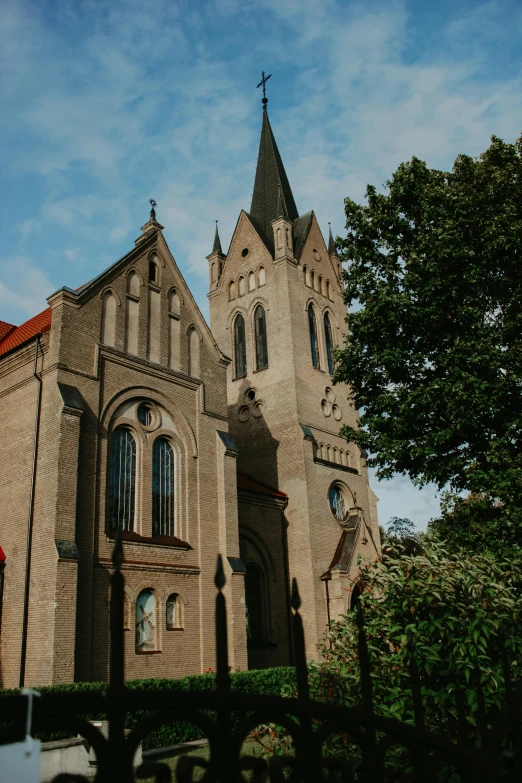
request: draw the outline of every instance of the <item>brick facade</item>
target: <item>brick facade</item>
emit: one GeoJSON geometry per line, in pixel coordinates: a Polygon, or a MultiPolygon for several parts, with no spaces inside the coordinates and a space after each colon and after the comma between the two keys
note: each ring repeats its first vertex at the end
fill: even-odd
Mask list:
{"type": "MultiPolygon", "coordinates": [[[[225,590],[229,611],[230,663],[233,669],[286,664],[293,660],[289,632],[289,584],[295,575],[301,592],[308,656],[312,658],[328,619],[347,609],[359,554],[373,558],[379,546],[376,506],[363,457],[337,434],[342,423],[357,423],[346,388],[332,385],[326,357],[324,314],[329,314],[335,346],[346,339],[345,311],[336,252],[326,246],[313,214],[289,218],[284,206],[271,222],[272,237],[267,239],[253,215],[242,212],[226,257],[217,238],[210,259],[210,332],[168,248],[153,213],[132,251],[77,292],[64,287],[49,298],[50,310],[18,329],[5,324],[0,341],[0,544],[6,556],[0,652],[0,686],[17,687],[21,670],[28,519],[32,519],[31,563],[24,681],[26,686],[108,679],[109,584],[114,536],[109,495],[114,456],[111,450],[117,427],[131,434],[133,445],[134,507],[123,511],[133,520],[124,536],[126,677],[191,675],[215,666],[214,628],[214,576],[217,554],[222,553],[227,579],[225,590]],[[153,445],[159,437],[169,444],[174,462],[175,534],[153,534],[153,445]],[[336,482],[362,522],[350,534],[350,552],[334,559],[343,530],[329,507],[329,487],[336,482]],[[154,608],[148,628],[154,649],[137,649],[135,630],[142,591],[152,591],[154,608]],[[256,371],[254,313],[261,304],[266,316],[268,367],[256,371]],[[236,377],[234,321],[240,312],[245,320],[246,372],[236,377]],[[308,304],[314,303],[321,367],[311,365],[308,304]],[[169,628],[166,602],[177,594],[178,625],[169,628]],[[138,407],[145,402],[151,418],[141,420],[138,407]],[[36,426],[39,430],[35,463],[32,458],[36,426]]],[[[291,192],[287,180],[277,202],[291,192]]],[[[261,137],[269,154],[271,138],[261,137]]]]}

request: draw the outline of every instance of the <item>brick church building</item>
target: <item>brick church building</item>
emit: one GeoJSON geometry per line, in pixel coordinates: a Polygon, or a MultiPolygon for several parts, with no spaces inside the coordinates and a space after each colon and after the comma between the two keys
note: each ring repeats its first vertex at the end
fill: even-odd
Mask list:
{"type": "Polygon", "coordinates": [[[242,211],[226,255],[217,232],[209,261],[210,327],[206,324],[167,245],[154,210],[130,252],[77,291],[65,286],[48,298],[48,308],[19,327],[0,321],[0,560],[1,581],[0,686],[9,687],[107,679],[108,671],[109,584],[114,534],[121,528],[124,545],[126,677],[176,677],[214,668],[214,574],[218,552],[225,560],[231,667],[235,669],[291,663],[289,586],[293,576],[298,579],[309,659],[329,620],[345,612],[353,599],[358,557],[374,558],[380,549],[375,496],[369,486],[366,463],[356,447],[339,436],[340,426],[358,421],[345,386],[332,386],[333,350],[347,338],[340,265],[331,234],[326,243],[313,211],[300,215],[271,129],[265,101],[255,183],[250,211],[242,211]]]}

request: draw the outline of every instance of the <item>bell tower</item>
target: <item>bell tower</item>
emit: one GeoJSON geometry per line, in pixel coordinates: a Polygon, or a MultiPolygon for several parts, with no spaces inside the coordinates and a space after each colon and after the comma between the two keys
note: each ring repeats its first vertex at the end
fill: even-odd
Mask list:
{"type": "Polygon", "coordinates": [[[239,504],[239,522],[251,539],[265,540],[267,566],[262,600],[268,605],[287,602],[291,578],[296,577],[300,591],[308,658],[316,657],[316,646],[329,621],[349,609],[358,571],[357,558],[376,559],[380,546],[375,496],[369,485],[365,457],[338,433],[343,424],[357,425],[357,412],[350,403],[348,386],[332,383],[334,348],[343,345],[348,335],[339,260],[330,229],[327,246],[313,211],[299,214],[269,120],[265,96],[259,152],[250,212],[241,212],[227,255],[216,253],[216,243],[208,262],[223,261],[219,279],[212,281],[209,293],[211,330],[221,350],[233,359],[228,369],[228,400],[229,428],[238,449],[238,473],[288,498],[283,514],[285,570],[270,568],[271,532],[262,514],[255,515],[248,506],[239,504]]]}

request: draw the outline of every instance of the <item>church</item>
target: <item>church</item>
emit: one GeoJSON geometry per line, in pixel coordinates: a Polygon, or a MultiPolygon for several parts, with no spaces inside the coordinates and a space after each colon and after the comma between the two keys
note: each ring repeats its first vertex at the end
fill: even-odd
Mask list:
{"type": "Polygon", "coordinates": [[[109,664],[109,584],[115,532],[121,530],[124,553],[126,678],[179,677],[215,668],[214,611],[216,558],[221,553],[225,569],[232,670],[292,664],[290,587],[293,576],[298,582],[308,658],[312,659],[329,620],[344,614],[357,598],[358,559],[376,559],[380,550],[376,504],[363,453],[338,435],[342,424],[357,425],[347,386],[333,385],[334,350],[348,339],[340,260],[330,231],[326,242],[313,211],[299,214],[269,120],[264,97],[259,153],[250,211],[241,211],[227,254],[223,251],[217,227],[209,263],[210,328],[206,323],[165,240],[154,208],[130,252],[77,291],[64,286],[48,298],[48,308],[18,327],[0,320],[0,613],[0,686],[5,687],[107,680],[109,664]]]}

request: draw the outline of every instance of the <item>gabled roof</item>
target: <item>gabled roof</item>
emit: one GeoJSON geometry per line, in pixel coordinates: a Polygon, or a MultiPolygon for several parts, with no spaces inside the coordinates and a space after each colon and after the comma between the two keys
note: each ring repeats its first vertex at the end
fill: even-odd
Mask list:
{"type": "Polygon", "coordinates": [[[238,472],[237,477],[237,485],[238,489],[243,489],[249,491],[267,495],[274,497],[285,499],[288,497],[287,493],[267,487],[267,486],[258,482],[243,474],[238,472]]]}
{"type": "Polygon", "coordinates": [[[37,336],[50,330],[52,317],[50,306],[43,311],[18,327],[14,327],[2,337],[0,331],[0,356],[20,346],[37,336]]]}
{"type": "Polygon", "coordinates": [[[258,158],[250,215],[254,224],[263,238],[268,241],[269,245],[273,245],[273,236],[271,222],[283,212],[292,222],[298,218],[298,213],[290,186],[278,148],[269,121],[268,114],[265,109],[263,113],[263,119],[258,158]]]}
{"type": "Polygon", "coordinates": [[[296,259],[299,259],[311,227],[314,214],[312,210],[311,212],[306,213],[295,220],[293,224],[293,233],[294,255],[296,259]]]}
{"type": "Polygon", "coordinates": [[[0,320],[0,341],[10,332],[14,329],[16,328],[16,326],[0,320]]]}

